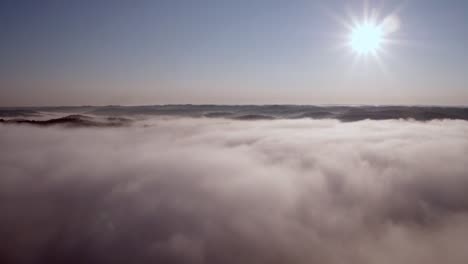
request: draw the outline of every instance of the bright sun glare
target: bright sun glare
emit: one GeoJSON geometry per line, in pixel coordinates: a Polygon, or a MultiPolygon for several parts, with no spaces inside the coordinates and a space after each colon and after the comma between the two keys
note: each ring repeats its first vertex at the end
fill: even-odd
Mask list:
{"type": "Polygon", "coordinates": [[[384,33],[382,26],[374,24],[367,22],[355,26],[352,30],[350,36],[350,44],[353,50],[359,54],[364,55],[371,53],[374,54],[379,50],[383,41],[384,33]]]}

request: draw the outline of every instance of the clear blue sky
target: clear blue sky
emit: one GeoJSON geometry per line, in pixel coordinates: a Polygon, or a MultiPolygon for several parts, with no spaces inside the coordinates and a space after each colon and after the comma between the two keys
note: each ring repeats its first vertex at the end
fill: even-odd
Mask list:
{"type": "Polygon", "coordinates": [[[41,0],[0,2],[0,106],[47,105],[77,105],[194,103],[235,104],[444,104],[468,105],[468,1],[461,0],[443,1],[436,0],[368,1],[367,6],[386,14],[396,10],[401,23],[400,30],[391,35],[398,43],[384,45],[385,53],[379,54],[380,62],[370,57],[358,60],[349,48],[343,46],[349,33],[337,18],[346,19],[349,12],[359,18],[363,17],[364,1],[264,0],[163,0],[132,1],[104,0],[57,1],[41,0]]]}

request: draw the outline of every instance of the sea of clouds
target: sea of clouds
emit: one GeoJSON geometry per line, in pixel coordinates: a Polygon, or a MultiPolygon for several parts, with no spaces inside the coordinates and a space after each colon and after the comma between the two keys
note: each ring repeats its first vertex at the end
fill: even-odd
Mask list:
{"type": "Polygon", "coordinates": [[[211,263],[215,264],[302,263],[336,264],[341,263],[369,264],[374,263],[465,263],[468,258],[468,122],[457,120],[436,120],[425,122],[399,120],[344,122],[312,119],[247,121],[198,118],[154,118],[137,121],[130,126],[107,128],[90,128],[38,127],[26,125],[0,125],[0,263],[211,263]]]}

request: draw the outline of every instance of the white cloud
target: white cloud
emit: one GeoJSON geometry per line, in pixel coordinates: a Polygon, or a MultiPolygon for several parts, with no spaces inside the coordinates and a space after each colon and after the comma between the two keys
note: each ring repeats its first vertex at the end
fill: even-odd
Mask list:
{"type": "Polygon", "coordinates": [[[0,171],[0,260],[9,263],[305,263],[465,263],[468,253],[464,248],[468,231],[468,137],[468,121],[442,121],[418,122],[397,120],[344,123],[333,120],[240,121],[220,119],[191,119],[177,118],[139,121],[132,127],[67,129],[58,127],[0,126],[0,171]]]}

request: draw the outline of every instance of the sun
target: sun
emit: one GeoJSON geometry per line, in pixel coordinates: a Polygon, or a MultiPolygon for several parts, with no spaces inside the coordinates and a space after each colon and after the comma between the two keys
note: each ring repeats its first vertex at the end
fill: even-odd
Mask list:
{"type": "Polygon", "coordinates": [[[382,44],[384,40],[384,30],[382,26],[368,22],[363,22],[365,23],[358,24],[353,27],[350,33],[350,37],[349,44],[353,50],[360,55],[375,54],[380,49],[382,44]]]}
{"type": "Polygon", "coordinates": [[[358,65],[377,65],[385,74],[390,73],[385,61],[392,58],[396,51],[393,49],[398,46],[410,43],[410,40],[402,38],[405,32],[399,32],[403,25],[399,14],[403,7],[401,5],[389,10],[384,10],[381,8],[370,8],[365,0],[362,14],[358,15],[351,10],[348,10],[345,15],[331,14],[333,19],[342,26],[342,31],[336,36],[340,40],[335,47],[345,52],[347,58],[351,58],[351,69],[358,65]]]}

